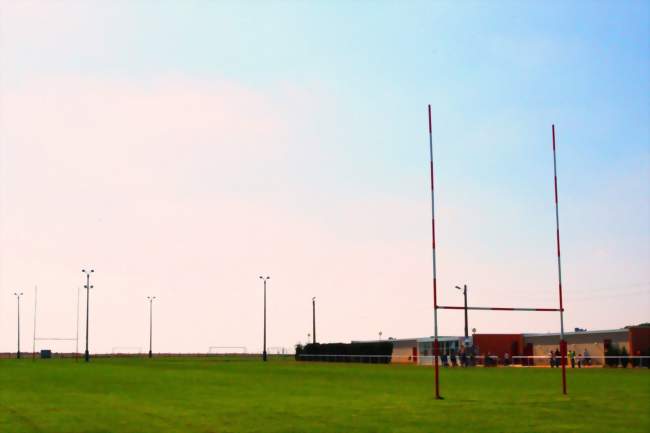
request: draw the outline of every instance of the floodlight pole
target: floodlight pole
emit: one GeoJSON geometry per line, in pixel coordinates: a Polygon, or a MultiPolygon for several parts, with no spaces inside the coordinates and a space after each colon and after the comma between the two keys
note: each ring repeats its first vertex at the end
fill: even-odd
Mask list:
{"type": "Polygon", "coordinates": [[[263,280],[264,290],[264,305],[263,328],[263,349],[262,358],[265,363],[267,361],[266,338],[266,288],[267,282],[270,278],[269,276],[263,277],[264,276],[259,276],[259,278],[263,280]]]}
{"type": "Polygon", "coordinates": [[[86,334],[85,343],[86,343],[84,356],[85,362],[90,362],[89,347],[89,290],[94,287],[90,283],[90,277],[91,273],[95,273],[93,269],[87,271],[83,268],[82,273],[86,274],[86,283],[85,287],[87,291],[86,320],[86,334]]]}
{"type": "Polygon", "coordinates": [[[18,293],[14,293],[17,299],[17,359],[21,359],[20,342],[20,299],[23,294],[22,292],[18,293]]]}
{"type": "Polygon", "coordinates": [[[152,316],[152,310],[153,300],[157,298],[154,296],[146,298],[149,300],[149,311],[150,320],[149,327],[149,338],[149,350],[148,357],[152,359],[152,329],[153,325],[152,316]]]}
{"type": "Polygon", "coordinates": [[[562,370],[562,382],[563,394],[567,394],[566,377],[566,360],[567,344],[564,337],[563,306],[562,285],[561,259],[560,248],[559,214],[557,179],[556,146],[555,131],[555,127],[553,123],[552,128],[553,160],[554,174],[555,215],[556,217],[556,232],[557,252],[558,274],[559,301],[560,315],[560,323],[561,327],[560,332],[560,346],[562,370]]]}
{"type": "Polygon", "coordinates": [[[313,327],[312,331],[313,341],[314,345],[316,342],[316,321],[315,314],[316,316],[315,307],[315,297],[312,298],[313,322],[313,327]]]}
{"type": "Polygon", "coordinates": [[[462,289],[460,286],[455,286],[456,289],[461,290],[462,290],[464,297],[464,317],[465,321],[464,332],[466,342],[469,336],[468,333],[468,311],[467,290],[467,285],[465,284],[462,289]]]}

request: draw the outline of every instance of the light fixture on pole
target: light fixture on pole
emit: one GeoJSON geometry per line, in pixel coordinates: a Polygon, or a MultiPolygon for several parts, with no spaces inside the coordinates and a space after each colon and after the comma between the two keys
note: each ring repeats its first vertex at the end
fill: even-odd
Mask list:
{"type": "Polygon", "coordinates": [[[152,323],[153,325],[152,316],[152,308],[153,302],[156,298],[156,296],[148,296],[147,298],[149,301],[150,318],[149,335],[149,352],[148,357],[152,359],[152,323]]]}
{"type": "Polygon", "coordinates": [[[14,293],[14,297],[15,295],[17,299],[17,359],[21,359],[20,342],[20,299],[23,295],[22,291],[21,293],[14,293]]]}
{"type": "Polygon", "coordinates": [[[263,329],[263,353],[262,355],[263,361],[267,361],[266,340],[266,288],[267,282],[270,278],[269,276],[263,277],[264,276],[259,276],[259,278],[263,280],[264,290],[264,306],[263,329]]]}
{"type": "Polygon", "coordinates": [[[379,339],[381,342],[381,338],[383,334],[382,331],[379,331],[378,336],[379,334],[379,339]]]}
{"type": "Polygon", "coordinates": [[[94,287],[90,283],[90,275],[95,272],[93,269],[87,270],[83,269],[82,271],[86,276],[86,283],[83,287],[87,289],[86,324],[86,343],[85,352],[84,356],[85,362],[89,362],[90,358],[89,351],[89,293],[90,289],[94,287]]]}

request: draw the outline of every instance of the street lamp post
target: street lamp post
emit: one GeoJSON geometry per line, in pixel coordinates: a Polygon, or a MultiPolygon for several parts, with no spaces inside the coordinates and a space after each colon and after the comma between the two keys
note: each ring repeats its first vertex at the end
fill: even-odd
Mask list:
{"type": "Polygon", "coordinates": [[[95,271],[92,269],[88,270],[82,269],[82,273],[86,274],[86,283],[85,287],[87,291],[87,297],[86,320],[86,334],[85,343],[86,343],[84,356],[85,362],[89,362],[90,358],[89,351],[89,290],[95,286],[90,285],[90,275],[95,271]]]}
{"type": "Polygon", "coordinates": [[[315,297],[312,298],[313,316],[313,327],[312,331],[313,341],[314,345],[316,342],[316,328],[315,309],[315,297]]]}
{"type": "Polygon", "coordinates": [[[464,297],[464,308],[465,324],[464,329],[466,342],[469,336],[468,333],[468,313],[467,292],[467,285],[465,284],[462,288],[458,286],[455,286],[456,289],[461,290],[462,290],[464,297]]]}
{"type": "Polygon", "coordinates": [[[266,288],[267,282],[270,278],[269,276],[263,277],[264,276],[259,276],[259,278],[263,280],[264,290],[264,307],[263,330],[263,353],[262,355],[263,361],[267,361],[266,340],[266,288]]]}
{"type": "Polygon", "coordinates": [[[21,359],[20,342],[20,299],[23,294],[22,292],[18,293],[14,293],[17,299],[17,359],[21,359]]]}
{"type": "Polygon", "coordinates": [[[148,357],[152,359],[152,323],[153,325],[152,316],[152,310],[153,300],[157,298],[154,296],[148,296],[147,298],[149,301],[150,318],[149,335],[149,352],[148,357]]]}

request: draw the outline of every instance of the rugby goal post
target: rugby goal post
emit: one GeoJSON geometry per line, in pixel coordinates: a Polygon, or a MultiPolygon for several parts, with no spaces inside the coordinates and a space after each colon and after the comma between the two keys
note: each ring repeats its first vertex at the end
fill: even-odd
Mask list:
{"type": "Polygon", "coordinates": [[[567,395],[566,376],[566,359],[567,347],[564,335],[562,284],[560,245],[559,218],[557,170],[556,151],[555,124],[552,125],[552,142],[553,158],[555,210],[557,257],[559,300],[559,308],[527,308],[505,307],[474,307],[442,306],[438,305],[437,298],[435,223],[435,202],[433,150],[431,106],[429,103],[428,110],[430,169],[431,203],[432,227],[432,260],[434,327],[434,345],[435,395],[436,399],[441,399],[439,381],[439,360],[438,323],[437,313],[439,309],[460,310],[476,310],[546,312],[559,312],[560,326],[560,341],[562,380],[562,393],[567,395]]]}
{"type": "Polygon", "coordinates": [[[39,353],[43,350],[49,350],[52,355],[58,355],[61,357],[73,357],[78,360],[79,354],[77,348],[77,338],[53,337],[36,337],[33,342],[32,358],[35,359],[38,353],[39,353]]]}
{"type": "MultiPolygon", "coordinates": [[[[75,337],[62,337],[54,336],[42,337],[37,334],[37,317],[38,295],[38,286],[34,286],[34,305],[33,328],[32,360],[35,360],[37,353],[37,346],[40,346],[44,343],[36,343],[39,342],[50,342],[50,344],[54,344],[54,342],[70,342],[70,344],[74,342],[74,350],[64,351],[52,351],[52,353],[59,353],[63,354],[65,353],[74,354],[74,358],[77,360],[79,356],[79,350],[78,346],[79,338],[79,307],[80,289],[77,290],[76,316],[75,333],[75,337]]],[[[48,348],[40,348],[51,350],[49,346],[48,348]]]]}

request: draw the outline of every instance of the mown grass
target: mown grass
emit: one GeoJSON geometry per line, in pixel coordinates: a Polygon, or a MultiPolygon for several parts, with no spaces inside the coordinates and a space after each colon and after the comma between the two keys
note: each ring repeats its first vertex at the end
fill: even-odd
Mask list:
{"type": "Polygon", "coordinates": [[[411,366],[308,363],[273,360],[265,364],[255,360],[237,360],[217,358],[123,359],[94,359],[88,364],[71,360],[0,360],[0,432],[109,433],[307,432],[311,433],[326,432],[512,432],[650,432],[650,371],[646,369],[585,369],[568,371],[569,396],[560,395],[559,370],[511,368],[487,369],[443,369],[441,385],[445,399],[437,402],[433,397],[433,372],[431,368],[411,366]]]}

